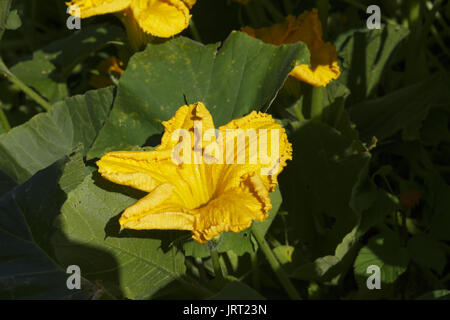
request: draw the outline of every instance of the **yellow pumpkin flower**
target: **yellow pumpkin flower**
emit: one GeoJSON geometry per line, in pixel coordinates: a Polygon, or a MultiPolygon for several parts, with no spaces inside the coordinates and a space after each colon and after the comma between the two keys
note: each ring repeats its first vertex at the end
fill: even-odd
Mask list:
{"type": "Polygon", "coordinates": [[[70,11],[72,15],[79,14],[81,18],[85,18],[97,15],[112,13],[118,13],[125,25],[130,36],[130,31],[134,32],[136,37],[143,37],[138,34],[138,27],[146,33],[150,35],[164,38],[168,38],[181,32],[188,27],[191,16],[189,11],[197,0],[74,0],[66,4],[74,9],[70,11]]]}
{"type": "Polygon", "coordinates": [[[142,190],[149,194],[124,211],[119,221],[121,228],[134,229],[161,229],[190,230],[194,240],[200,243],[206,242],[223,232],[239,232],[249,227],[253,220],[263,221],[268,215],[271,205],[269,195],[278,183],[277,177],[292,157],[292,147],[283,128],[269,115],[255,111],[244,117],[230,122],[216,130],[211,115],[203,104],[199,103],[179,108],[174,117],[168,121],[163,122],[165,129],[160,145],[152,151],[120,151],[107,153],[97,163],[101,175],[110,181],[142,190]],[[260,157],[255,159],[256,149],[259,149],[260,157]],[[179,161],[176,156],[180,154],[185,161],[179,161]],[[263,159],[263,153],[272,160],[263,159]],[[242,162],[241,155],[247,160],[242,162]]]}
{"type": "Polygon", "coordinates": [[[265,42],[277,45],[295,43],[300,41],[306,44],[310,52],[310,65],[297,65],[290,74],[299,80],[310,84],[314,86],[325,86],[333,79],[337,79],[340,75],[340,69],[338,65],[336,47],[329,42],[325,43],[322,39],[322,28],[317,9],[314,9],[310,12],[306,11],[297,17],[290,15],[286,18],[285,22],[268,27],[256,29],[249,27],[244,27],[242,31],[265,42]]]}

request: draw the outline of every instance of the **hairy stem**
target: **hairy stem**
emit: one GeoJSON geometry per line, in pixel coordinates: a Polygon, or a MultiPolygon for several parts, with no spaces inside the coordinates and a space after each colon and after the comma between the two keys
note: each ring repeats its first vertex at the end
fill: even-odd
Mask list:
{"type": "Polygon", "coordinates": [[[12,128],[11,127],[7,118],[5,114],[3,109],[0,106],[0,121],[1,121],[3,125],[7,132],[8,131],[12,128]]]}
{"type": "Polygon", "coordinates": [[[311,107],[311,113],[310,118],[313,119],[320,119],[322,115],[323,109],[323,95],[324,87],[314,87],[312,88],[311,107]]]}
{"type": "Polygon", "coordinates": [[[28,96],[41,106],[48,112],[51,108],[51,104],[43,98],[37,93],[32,89],[23,83],[22,81],[9,71],[2,61],[0,59],[0,75],[2,75],[15,85],[28,96]]]}

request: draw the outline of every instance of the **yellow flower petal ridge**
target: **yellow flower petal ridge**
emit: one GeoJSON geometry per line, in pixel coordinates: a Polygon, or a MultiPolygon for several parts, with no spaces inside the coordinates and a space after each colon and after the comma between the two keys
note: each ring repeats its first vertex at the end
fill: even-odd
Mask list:
{"type": "MultiPolygon", "coordinates": [[[[191,138],[183,136],[190,143],[189,147],[194,153],[199,150],[196,144],[197,126],[201,125],[203,132],[215,128],[212,117],[204,105],[200,102],[192,105],[180,107],[172,119],[164,122],[165,131],[159,146],[151,151],[122,151],[106,153],[97,163],[101,175],[110,181],[148,192],[146,196],[124,211],[119,221],[122,228],[142,230],[159,229],[190,230],[194,240],[200,243],[206,242],[223,232],[239,232],[249,227],[253,220],[264,221],[272,207],[269,196],[277,184],[277,176],[292,157],[292,147],[283,128],[268,114],[253,112],[242,118],[233,121],[217,129],[217,133],[225,137],[222,146],[224,155],[229,147],[234,148],[234,160],[236,160],[240,151],[250,155],[249,145],[253,142],[259,146],[269,147],[269,153],[274,152],[273,147],[278,149],[275,169],[266,174],[262,174],[264,168],[272,166],[259,160],[254,163],[229,163],[216,161],[211,163],[205,161],[185,163],[176,163],[173,159],[173,150],[182,139],[173,141],[173,137],[179,129],[185,129],[191,138]],[[234,143],[234,139],[246,134],[247,129],[254,129],[257,133],[259,129],[275,130],[276,134],[261,138],[259,133],[253,137],[248,138],[242,146],[234,143]],[[228,139],[227,130],[233,130],[237,132],[232,138],[228,139]]],[[[211,140],[204,142],[200,149],[205,157],[212,155],[207,154],[208,147],[219,141],[218,135],[211,140]]]]}
{"type": "Polygon", "coordinates": [[[310,52],[310,65],[297,65],[290,74],[299,80],[310,84],[314,86],[325,86],[332,80],[337,79],[340,75],[340,69],[337,60],[338,57],[335,46],[329,42],[325,43],[322,39],[322,29],[317,9],[313,9],[311,12],[307,11],[296,17],[290,15],[286,18],[285,22],[268,27],[256,29],[249,27],[244,27],[242,31],[265,42],[278,45],[295,43],[301,41],[306,44],[310,52]]]}

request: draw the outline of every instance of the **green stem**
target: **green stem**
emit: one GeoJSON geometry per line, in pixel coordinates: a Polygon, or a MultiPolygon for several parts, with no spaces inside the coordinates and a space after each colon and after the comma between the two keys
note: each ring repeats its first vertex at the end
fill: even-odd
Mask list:
{"type": "Polygon", "coordinates": [[[275,273],[286,291],[291,299],[296,300],[301,300],[300,295],[292,283],[280,264],[275,255],[269,246],[267,242],[257,229],[253,225],[252,232],[266,258],[268,261],[272,269],[275,273]]]}
{"type": "Polygon", "coordinates": [[[10,73],[7,77],[12,83],[16,85],[27,95],[46,110],[47,111],[51,110],[51,105],[44,99],[32,89],[24,84],[23,82],[14,75],[10,73]]]}
{"type": "Polygon", "coordinates": [[[313,119],[320,119],[322,115],[323,109],[323,92],[325,88],[323,87],[313,87],[312,89],[311,104],[311,114],[310,118],[313,119]]]}
{"type": "Polygon", "coordinates": [[[48,112],[51,108],[51,104],[47,101],[44,99],[37,93],[32,89],[26,85],[18,78],[8,70],[1,60],[0,63],[0,74],[2,75],[15,85],[27,95],[37,103],[43,107],[48,112]]]}
{"type": "Polygon", "coordinates": [[[222,270],[219,259],[219,255],[217,249],[215,248],[211,248],[210,250],[212,262],[214,270],[216,280],[218,280],[218,282],[222,282],[224,278],[223,275],[222,270]]]}
{"type": "Polygon", "coordinates": [[[302,96],[294,103],[293,107],[293,111],[294,111],[296,115],[298,120],[301,121],[305,120],[305,118],[302,111],[302,108],[304,100],[303,96],[302,96]]]}
{"type": "Polygon", "coordinates": [[[7,132],[8,131],[12,128],[11,127],[7,118],[4,112],[4,111],[0,106],[0,119],[3,124],[3,125],[7,132]]]}
{"type": "Polygon", "coordinates": [[[258,291],[260,291],[261,285],[260,286],[259,268],[258,257],[257,252],[255,252],[251,254],[252,275],[252,280],[253,288],[258,291]]]}
{"type": "Polygon", "coordinates": [[[202,40],[197,28],[193,19],[191,18],[189,26],[190,30],[192,34],[192,35],[196,41],[202,43],[202,40]]]}
{"type": "Polygon", "coordinates": [[[199,271],[199,275],[200,279],[207,279],[207,276],[205,268],[203,262],[201,258],[195,258],[195,260],[198,266],[199,271]]]}
{"type": "Polygon", "coordinates": [[[126,30],[128,41],[131,49],[135,52],[141,51],[150,42],[155,38],[149,34],[146,34],[139,25],[133,16],[131,9],[126,9],[126,10],[115,13],[116,17],[120,19],[126,30]]]}
{"type": "Polygon", "coordinates": [[[410,0],[408,3],[408,24],[410,29],[414,28],[418,23],[420,15],[420,0],[410,0]]]}

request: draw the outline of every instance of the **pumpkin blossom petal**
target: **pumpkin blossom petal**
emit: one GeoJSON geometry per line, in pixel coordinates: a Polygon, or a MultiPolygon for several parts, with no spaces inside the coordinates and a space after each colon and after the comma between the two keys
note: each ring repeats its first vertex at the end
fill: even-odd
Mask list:
{"type": "Polygon", "coordinates": [[[222,193],[211,201],[205,206],[193,211],[197,216],[193,233],[193,239],[200,243],[207,242],[223,232],[240,232],[251,226],[253,220],[264,221],[272,207],[271,204],[268,191],[264,186],[258,175],[254,175],[242,181],[240,188],[231,189],[222,193]]]}
{"type": "Polygon", "coordinates": [[[167,171],[172,167],[170,156],[167,152],[145,151],[137,152],[119,151],[117,152],[111,152],[102,157],[97,163],[101,175],[112,182],[132,187],[146,192],[150,192],[160,184],[166,182],[170,179],[170,172],[167,171]]]}
{"type": "Polygon", "coordinates": [[[338,56],[335,46],[329,42],[325,43],[322,39],[322,29],[317,9],[313,9],[311,12],[307,11],[304,12],[296,18],[290,14],[283,23],[278,24],[268,27],[256,29],[248,27],[244,27],[242,31],[265,42],[277,45],[295,43],[300,41],[306,44],[310,52],[310,64],[297,65],[291,73],[291,75],[299,80],[310,84],[314,86],[325,86],[332,80],[337,79],[340,75],[340,69],[337,60],[338,56]]]}
{"type": "Polygon", "coordinates": [[[163,229],[193,230],[194,216],[184,212],[188,210],[183,209],[182,203],[174,192],[174,186],[168,183],[165,183],[160,185],[145,197],[124,211],[119,221],[122,228],[134,229],[139,230],[158,229],[165,230],[163,229]]]}
{"type": "Polygon", "coordinates": [[[262,169],[266,172],[262,176],[262,180],[271,192],[278,183],[276,178],[286,165],[286,161],[292,160],[292,146],[289,142],[284,128],[273,119],[271,115],[264,113],[254,111],[249,114],[239,119],[233,120],[227,124],[219,128],[223,135],[226,135],[227,130],[233,130],[238,132],[237,136],[245,136],[248,130],[254,130],[259,133],[255,137],[250,135],[245,144],[238,149],[238,144],[231,141],[227,140],[225,144],[225,149],[235,147],[234,158],[231,162],[235,164],[222,169],[229,172],[240,172],[240,175],[249,174],[262,169]],[[252,142],[256,145],[259,154],[254,165],[249,164],[241,165],[238,164],[238,155],[241,154],[249,156],[251,153],[250,146],[252,142]],[[267,159],[262,158],[267,156],[267,159]]]}

